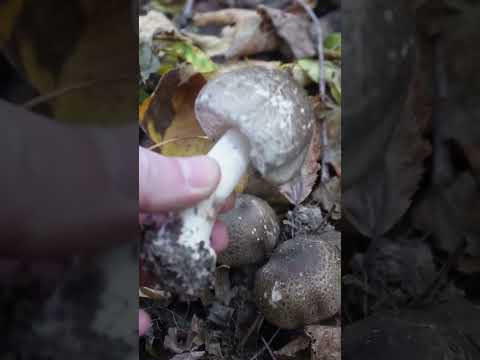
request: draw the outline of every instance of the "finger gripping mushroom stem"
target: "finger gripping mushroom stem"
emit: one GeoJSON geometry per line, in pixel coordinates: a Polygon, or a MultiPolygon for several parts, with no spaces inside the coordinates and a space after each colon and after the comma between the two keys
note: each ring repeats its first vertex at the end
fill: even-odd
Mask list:
{"type": "MultiPolygon", "coordinates": [[[[250,145],[247,138],[235,129],[231,129],[226,132],[209,152],[208,156],[216,160],[221,170],[221,179],[215,191],[211,196],[197,204],[195,207],[187,209],[180,213],[180,217],[183,225],[181,233],[178,240],[179,244],[192,249],[192,259],[197,261],[200,254],[196,251],[200,245],[204,246],[210,250],[210,256],[215,260],[215,254],[209,245],[211,233],[219,208],[233,191],[240,179],[244,174],[248,166],[250,145]]],[[[215,266],[214,260],[212,266],[215,266]]]]}
{"type": "Polygon", "coordinates": [[[200,125],[209,137],[218,141],[207,155],[218,161],[222,175],[220,182],[215,192],[207,199],[175,216],[160,230],[146,236],[144,249],[146,262],[151,264],[150,268],[163,287],[191,297],[198,295],[211,284],[211,275],[215,266],[216,256],[210,245],[211,232],[219,207],[234,189],[250,163],[257,169],[264,178],[275,184],[282,184],[297,176],[303,164],[311,138],[314,116],[307,94],[286,72],[258,67],[246,67],[225,73],[208,82],[200,92],[195,103],[195,114],[200,125]]]}

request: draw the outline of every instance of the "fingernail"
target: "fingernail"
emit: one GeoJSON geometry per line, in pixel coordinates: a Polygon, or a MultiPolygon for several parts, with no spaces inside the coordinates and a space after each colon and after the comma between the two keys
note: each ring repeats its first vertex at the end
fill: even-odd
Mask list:
{"type": "Polygon", "coordinates": [[[183,160],[180,161],[183,175],[189,187],[198,192],[211,192],[213,188],[217,185],[219,178],[219,167],[215,160],[205,156],[195,157],[183,160]]]}

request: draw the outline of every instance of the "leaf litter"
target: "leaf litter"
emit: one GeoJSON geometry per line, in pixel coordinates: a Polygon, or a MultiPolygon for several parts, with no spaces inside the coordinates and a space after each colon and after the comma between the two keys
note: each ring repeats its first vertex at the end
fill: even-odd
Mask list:
{"type": "MultiPolygon", "coordinates": [[[[139,123],[141,130],[141,142],[159,153],[170,156],[188,156],[206,153],[212,145],[196,122],[193,106],[196,96],[203,85],[219,74],[240,67],[254,65],[282,69],[290,74],[309,93],[317,118],[313,139],[300,175],[289,183],[277,188],[265,182],[254,169],[250,169],[235,191],[257,195],[270,203],[282,223],[281,240],[287,240],[298,234],[318,234],[336,227],[341,218],[340,187],[329,186],[330,192],[328,199],[318,195],[319,189],[331,182],[339,184],[341,176],[341,140],[340,136],[341,106],[341,38],[339,22],[335,28],[325,22],[324,17],[340,12],[338,8],[322,9],[320,2],[312,1],[300,4],[295,1],[238,1],[231,7],[206,0],[194,0],[190,15],[185,2],[181,8],[179,2],[163,1],[144,1],[140,17],[140,58],[139,123]],[[327,31],[319,44],[313,19],[305,10],[304,5],[311,6],[317,15],[327,31]],[[325,52],[325,75],[320,78],[318,54],[319,45],[325,52]],[[327,167],[328,183],[322,184],[319,176],[322,164],[327,167]],[[325,99],[319,95],[320,85],[324,80],[327,88],[325,99]],[[327,132],[322,135],[323,121],[327,132]],[[328,144],[328,149],[322,148],[322,144],[328,144]]],[[[208,291],[197,301],[186,303],[179,300],[175,294],[166,293],[158,288],[146,286],[141,288],[140,304],[153,318],[153,326],[148,335],[141,339],[141,358],[148,359],[281,359],[295,352],[292,348],[301,347],[307,359],[321,359],[315,344],[317,340],[308,330],[282,330],[267,322],[258,311],[252,294],[255,273],[262,264],[239,268],[217,267],[214,289],[208,291]]],[[[328,323],[319,326],[336,326],[328,323]]]]}

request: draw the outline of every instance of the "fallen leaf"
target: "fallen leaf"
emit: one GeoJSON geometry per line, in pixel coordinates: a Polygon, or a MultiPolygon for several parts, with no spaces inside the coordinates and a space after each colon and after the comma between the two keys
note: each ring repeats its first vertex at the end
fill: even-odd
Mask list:
{"type": "Polygon", "coordinates": [[[237,288],[232,289],[230,279],[229,268],[225,266],[221,266],[216,269],[215,274],[215,296],[218,300],[222,302],[223,305],[228,306],[237,293],[237,288]]]}
{"type": "Polygon", "coordinates": [[[306,16],[292,14],[285,11],[261,5],[256,9],[261,15],[271,21],[279,38],[281,38],[287,46],[294,58],[297,59],[312,57],[316,54],[316,46],[310,33],[310,22],[306,16]]]}
{"type": "Polygon", "coordinates": [[[321,153],[320,140],[320,131],[318,123],[314,122],[312,139],[308,151],[307,156],[301,169],[300,175],[288,182],[282,185],[277,189],[293,204],[297,205],[304,201],[309,196],[318,177],[318,172],[320,168],[319,159],[321,153]]]}
{"type": "Polygon", "coordinates": [[[164,340],[163,344],[166,349],[171,351],[177,354],[181,354],[188,350],[185,345],[182,341],[182,337],[184,337],[183,331],[177,328],[168,328],[168,332],[164,339],[164,340]]]}
{"type": "Polygon", "coordinates": [[[336,176],[331,178],[325,183],[320,184],[315,190],[312,195],[313,200],[318,202],[323,210],[326,212],[331,212],[330,216],[332,220],[340,220],[342,215],[341,210],[341,181],[340,177],[336,176]]]}
{"type": "Polygon", "coordinates": [[[159,150],[162,154],[170,156],[187,156],[205,154],[210,149],[212,142],[206,138],[204,133],[197,121],[194,112],[194,104],[196,97],[202,86],[206,83],[206,79],[200,74],[195,74],[183,83],[181,83],[182,79],[181,70],[177,69],[167,73],[161,78],[155,91],[151,97],[150,103],[146,112],[140,123],[142,127],[151,139],[156,143],[166,143],[159,150]]]}
{"type": "Polygon", "coordinates": [[[227,52],[230,46],[230,39],[227,37],[220,37],[212,35],[204,35],[186,31],[182,31],[182,34],[188,38],[197,46],[205,52],[205,54],[211,57],[223,55],[227,52]]]}
{"type": "Polygon", "coordinates": [[[179,354],[178,354],[171,358],[170,360],[198,360],[204,358],[205,352],[206,351],[196,351],[187,353],[179,354]]]}
{"type": "Polygon", "coordinates": [[[220,326],[224,327],[228,326],[233,316],[234,308],[222,305],[215,301],[209,310],[209,313],[207,319],[212,322],[220,326]]]}
{"type": "Polygon", "coordinates": [[[457,268],[458,271],[463,273],[468,274],[480,273],[480,257],[474,257],[470,256],[466,255],[468,256],[462,256],[459,260],[456,268],[457,268]]]}
{"type": "Polygon", "coordinates": [[[141,77],[143,81],[147,80],[151,74],[155,73],[159,70],[161,65],[154,46],[153,41],[154,35],[159,32],[171,33],[175,33],[176,29],[172,22],[163,14],[160,12],[151,10],[145,15],[139,17],[139,61],[141,77]]]}
{"type": "Polygon", "coordinates": [[[308,354],[304,354],[310,347],[310,341],[308,337],[304,336],[298,336],[280,349],[274,352],[275,356],[282,360],[308,360],[309,358],[308,354]]]}
{"type": "Polygon", "coordinates": [[[311,360],[341,360],[341,328],[328,326],[313,325],[305,327],[305,332],[311,341],[311,360]]]}
{"type": "Polygon", "coordinates": [[[416,228],[433,235],[433,245],[438,249],[452,254],[464,238],[466,242],[465,255],[477,257],[480,256],[480,208],[478,184],[473,176],[470,173],[466,172],[459,175],[450,183],[442,187],[428,189],[426,193],[417,203],[412,211],[412,215],[413,223],[416,228]]]}
{"type": "Polygon", "coordinates": [[[222,31],[222,38],[229,43],[228,49],[223,55],[227,58],[233,58],[253,55],[264,52],[275,50],[278,45],[278,40],[274,32],[256,11],[252,10],[231,8],[212,12],[197,13],[193,18],[194,26],[203,27],[210,25],[221,25],[225,26],[222,31]]]}
{"type": "MultiPolygon", "coordinates": [[[[331,94],[333,98],[337,104],[341,104],[341,67],[333,62],[328,60],[324,60],[324,77],[325,81],[329,87],[331,94]]],[[[300,59],[297,63],[307,74],[311,79],[313,81],[317,83],[319,82],[320,76],[318,60],[312,59],[300,59]]]]}
{"type": "Polygon", "coordinates": [[[177,59],[183,60],[192,65],[192,69],[196,72],[201,73],[208,73],[213,72],[217,70],[217,66],[205,53],[195,46],[185,41],[180,40],[176,41],[173,41],[168,45],[163,48],[163,52],[168,56],[174,55],[177,59]]]}
{"type": "MultiPolygon", "coordinates": [[[[416,123],[415,118],[407,107],[400,118],[400,122],[395,125],[384,150],[380,149],[382,155],[375,164],[371,164],[369,172],[358,182],[343,190],[342,195],[343,210],[349,221],[364,235],[371,238],[376,238],[384,234],[394,226],[406,212],[412,201],[412,197],[416,192],[424,170],[424,161],[429,153],[429,149],[422,137],[416,123]]],[[[386,134],[377,134],[379,140],[386,134]]]]}
{"type": "Polygon", "coordinates": [[[179,0],[154,0],[151,4],[151,5],[154,9],[159,11],[165,14],[173,15],[177,15],[181,13],[182,12],[185,5],[185,0],[177,1],[179,0]]]}

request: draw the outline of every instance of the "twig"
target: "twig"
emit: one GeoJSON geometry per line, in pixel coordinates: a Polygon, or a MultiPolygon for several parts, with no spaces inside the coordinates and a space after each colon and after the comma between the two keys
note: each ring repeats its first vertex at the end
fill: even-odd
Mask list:
{"type": "Polygon", "coordinates": [[[26,109],[31,109],[36,106],[57,98],[70,92],[83,89],[88,88],[101,83],[115,82],[130,79],[134,79],[130,76],[125,75],[117,78],[113,79],[90,80],[77,83],[60,89],[54,90],[46,94],[35,97],[22,105],[26,109]]]}
{"type": "Polygon", "coordinates": [[[192,15],[193,8],[195,0],[187,0],[183,10],[182,15],[185,19],[190,19],[192,15]]]}
{"type": "Polygon", "coordinates": [[[310,6],[303,0],[295,0],[307,13],[311,19],[314,24],[316,32],[317,38],[317,48],[319,59],[319,91],[322,101],[325,101],[325,88],[324,65],[324,59],[323,36],[322,28],[318,18],[310,6]]]}
{"type": "MultiPolygon", "coordinates": [[[[322,27],[318,18],[310,6],[303,0],[295,0],[306,12],[311,19],[315,27],[317,38],[317,48],[319,60],[319,93],[321,101],[325,104],[327,101],[326,96],[325,75],[324,71],[325,65],[322,27]]],[[[327,162],[331,157],[329,154],[329,148],[327,132],[325,121],[325,118],[320,122],[321,140],[321,145],[323,152],[321,162],[321,174],[320,179],[322,183],[326,183],[329,177],[327,169],[327,162]]]]}
{"type": "Polygon", "coordinates": [[[96,85],[100,83],[113,82],[120,81],[128,79],[135,79],[130,76],[123,76],[112,79],[100,79],[92,80],[81,82],[59,89],[55,90],[51,92],[34,98],[24,103],[23,107],[27,109],[31,109],[36,106],[54,99],[73,91],[78,90],[84,89],[96,85]]]}
{"type": "Polygon", "coordinates": [[[330,208],[326,215],[325,214],[324,220],[323,218],[321,222],[313,231],[314,233],[318,231],[324,227],[330,219],[336,207],[336,204],[333,204],[330,208]]]}
{"type": "Polygon", "coordinates": [[[200,139],[204,140],[208,140],[209,139],[207,136],[203,136],[200,135],[196,136],[178,137],[170,139],[169,139],[156,144],[149,147],[148,150],[153,150],[161,147],[168,144],[179,141],[184,140],[200,139]]]}
{"type": "Polygon", "coordinates": [[[277,360],[277,359],[274,354],[269,345],[266,341],[262,335],[261,339],[269,354],[272,359],[273,360],[277,360]]]}
{"type": "Polygon", "coordinates": [[[247,332],[240,342],[239,345],[240,349],[244,347],[246,342],[251,335],[261,322],[263,320],[263,316],[262,315],[258,315],[247,331],[247,332]]]}
{"type": "MultiPolygon", "coordinates": [[[[264,345],[262,349],[259,351],[253,356],[248,360],[254,360],[258,358],[266,349],[267,351],[267,347],[264,345]]],[[[266,345],[268,345],[267,346],[271,344],[280,331],[280,329],[279,327],[269,340],[266,345]]]]}

